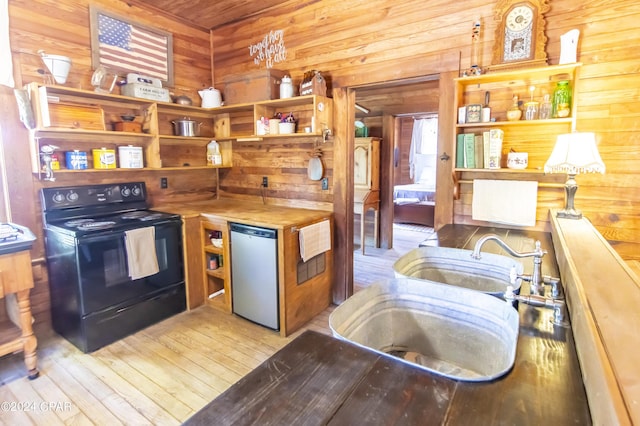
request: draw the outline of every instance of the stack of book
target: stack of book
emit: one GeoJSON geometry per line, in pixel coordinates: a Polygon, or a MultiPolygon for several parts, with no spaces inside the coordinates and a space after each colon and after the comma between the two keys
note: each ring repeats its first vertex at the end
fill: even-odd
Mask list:
{"type": "Polygon", "coordinates": [[[500,129],[492,129],[481,134],[467,133],[462,133],[457,135],[456,155],[456,168],[483,169],[500,169],[501,165],[501,157],[504,132],[500,129]]]}

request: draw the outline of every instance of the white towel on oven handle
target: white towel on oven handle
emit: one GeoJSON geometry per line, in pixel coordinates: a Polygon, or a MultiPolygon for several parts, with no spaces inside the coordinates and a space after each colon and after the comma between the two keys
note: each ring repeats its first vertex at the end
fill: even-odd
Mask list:
{"type": "Polygon", "coordinates": [[[146,277],[158,273],[159,269],[155,246],[155,227],[144,227],[125,231],[125,244],[127,257],[129,277],[133,280],[146,277]]]}
{"type": "Polygon", "coordinates": [[[330,220],[325,220],[317,223],[300,228],[299,233],[299,239],[300,253],[301,257],[304,262],[321,253],[331,250],[331,237],[330,220]]]}

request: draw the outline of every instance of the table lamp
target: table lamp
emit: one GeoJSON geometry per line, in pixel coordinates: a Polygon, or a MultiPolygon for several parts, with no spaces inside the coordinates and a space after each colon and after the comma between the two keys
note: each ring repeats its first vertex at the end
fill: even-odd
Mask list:
{"type": "Polygon", "coordinates": [[[596,145],[595,134],[590,132],[573,132],[575,133],[562,134],[558,135],[554,148],[544,167],[544,173],[567,173],[567,180],[565,184],[565,208],[557,213],[557,217],[573,219],[578,219],[582,218],[582,213],[574,207],[574,198],[578,188],[575,178],[576,174],[583,173],[605,173],[605,166],[601,158],[596,145]]]}

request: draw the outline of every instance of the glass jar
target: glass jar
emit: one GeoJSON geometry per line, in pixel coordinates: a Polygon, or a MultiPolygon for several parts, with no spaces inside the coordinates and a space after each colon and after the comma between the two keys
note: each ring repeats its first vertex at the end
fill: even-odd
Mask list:
{"type": "Polygon", "coordinates": [[[552,116],[552,105],[550,99],[549,93],[545,93],[543,97],[543,101],[540,105],[539,114],[539,118],[542,119],[550,119],[552,116]]]}
{"type": "Polygon", "coordinates": [[[538,119],[539,103],[540,102],[534,101],[529,101],[531,102],[526,102],[524,105],[525,108],[524,117],[525,120],[534,120],[538,119]]]}
{"type": "Polygon", "coordinates": [[[552,118],[557,118],[568,117],[570,113],[571,97],[571,89],[569,86],[569,81],[564,80],[558,82],[554,91],[552,105],[552,118]]]}

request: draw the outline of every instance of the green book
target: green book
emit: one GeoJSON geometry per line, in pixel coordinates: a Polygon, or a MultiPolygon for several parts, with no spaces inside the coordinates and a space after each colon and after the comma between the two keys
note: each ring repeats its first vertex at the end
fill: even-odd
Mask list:
{"type": "Polygon", "coordinates": [[[483,131],[483,149],[484,153],[483,158],[483,168],[489,168],[490,146],[490,133],[489,131],[485,131],[484,133],[483,131]]]}
{"type": "Polygon", "coordinates": [[[465,167],[464,162],[464,133],[463,135],[462,133],[457,135],[456,154],[456,168],[463,168],[465,167]]]}
{"type": "Polygon", "coordinates": [[[484,158],[483,139],[483,135],[475,135],[474,149],[475,159],[475,168],[484,168],[484,158]]]}
{"type": "Polygon", "coordinates": [[[475,161],[475,136],[472,132],[464,135],[464,160],[465,168],[476,168],[475,161]]]}

